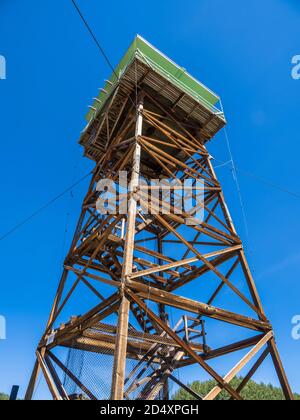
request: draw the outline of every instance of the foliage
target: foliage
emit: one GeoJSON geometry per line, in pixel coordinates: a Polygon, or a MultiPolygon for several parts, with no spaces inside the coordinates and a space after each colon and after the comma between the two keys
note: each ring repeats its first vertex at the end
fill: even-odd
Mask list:
{"type": "MultiPolygon", "coordinates": [[[[265,400],[269,401],[274,400],[284,400],[284,396],[281,389],[277,388],[270,384],[269,385],[263,384],[264,383],[259,384],[253,381],[249,381],[247,385],[243,390],[241,394],[244,400],[265,400]]],[[[196,381],[189,385],[198,395],[203,396],[207,395],[216,385],[216,382],[214,380],[205,382],[196,381]]],[[[174,400],[195,400],[186,390],[180,389],[173,397],[174,400]]],[[[242,383],[243,378],[239,377],[231,381],[231,385],[235,390],[242,383]]],[[[222,391],[216,399],[217,400],[227,400],[230,398],[228,393],[226,391],[222,391]]],[[[300,400],[300,395],[295,394],[295,399],[300,400]]]]}
{"type": "Polygon", "coordinates": [[[0,400],[9,400],[9,396],[5,394],[1,393],[0,394],[0,400]]]}

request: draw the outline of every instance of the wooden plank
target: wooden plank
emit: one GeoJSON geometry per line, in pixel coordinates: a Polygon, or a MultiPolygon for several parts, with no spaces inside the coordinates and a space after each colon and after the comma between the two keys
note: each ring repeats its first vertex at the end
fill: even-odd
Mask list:
{"type": "Polygon", "coordinates": [[[279,379],[286,400],[294,400],[294,396],[291,388],[285,371],[279,354],[275,340],[275,338],[273,338],[269,343],[269,347],[272,359],[279,379]]]}
{"type": "Polygon", "coordinates": [[[54,381],[49,372],[46,364],[44,359],[39,351],[37,351],[36,354],[37,358],[46,381],[50,391],[54,400],[62,400],[62,398],[59,393],[54,382],[54,381]]]}
{"type": "Polygon", "coordinates": [[[258,314],[263,318],[263,316],[260,312],[259,308],[258,308],[251,303],[248,298],[247,298],[219,271],[206,259],[187,241],[168,223],[164,219],[164,218],[159,215],[155,215],[155,216],[163,226],[164,226],[179,239],[199,258],[202,262],[224,282],[230,288],[249,306],[252,310],[258,314]]]}
{"type": "Polygon", "coordinates": [[[51,376],[60,395],[63,400],[69,400],[69,397],[64,387],[61,382],[59,377],[46,351],[45,356],[45,361],[51,375],[51,376]]]}
{"type": "Polygon", "coordinates": [[[156,384],[151,390],[150,392],[144,391],[143,392],[145,396],[146,394],[148,400],[152,401],[156,399],[159,393],[163,388],[166,382],[174,371],[175,367],[174,368],[174,364],[183,358],[185,354],[186,353],[182,351],[178,351],[172,359],[171,363],[169,363],[169,366],[164,370],[163,371],[159,380],[156,384]]]}
{"type": "Polygon", "coordinates": [[[24,399],[27,401],[32,400],[34,391],[36,385],[40,370],[40,365],[37,359],[36,359],[35,363],[30,379],[26,392],[25,397],[24,399]]]}
{"type": "MultiPolygon", "coordinates": [[[[225,284],[226,283],[222,282],[220,284],[212,295],[208,302],[209,305],[212,305],[214,301],[220,293],[223,288],[224,288],[225,284]]],[[[238,266],[239,262],[239,258],[237,258],[232,266],[225,276],[227,279],[231,279],[230,278],[238,266]]]]}
{"type": "Polygon", "coordinates": [[[194,398],[197,400],[202,400],[203,398],[193,390],[193,389],[186,385],[173,375],[169,375],[169,378],[174,382],[181,388],[185,390],[187,392],[194,398]]]}
{"type": "MultiPolygon", "coordinates": [[[[118,304],[120,297],[119,293],[115,293],[109,298],[95,307],[84,315],[78,318],[75,322],[71,324],[66,326],[63,330],[57,330],[54,343],[48,346],[47,345],[47,349],[54,347],[57,342],[61,339],[65,339],[66,335],[73,332],[75,330],[80,326],[84,326],[87,327],[95,323],[100,321],[101,317],[107,312],[111,311],[115,304],[118,304]]],[[[44,346],[46,346],[47,337],[43,337],[43,339],[40,344],[39,348],[44,346]]]]}
{"type": "Polygon", "coordinates": [[[268,348],[264,350],[264,351],[262,354],[248,373],[244,378],[239,386],[238,385],[237,392],[241,393],[242,391],[254,375],[257,371],[266,358],[270,353],[268,348]]]}
{"type": "Polygon", "coordinates": [[[241,250],[239,254],[240,254],[240,258],[242,266],[242,268],[248,284],[252,298],[260,312],[261,316],[260,314],[262,320],[266,320],[267,319],[259,296],[258,291],[255,284],[248,264],[243,250],[241,250]]]}

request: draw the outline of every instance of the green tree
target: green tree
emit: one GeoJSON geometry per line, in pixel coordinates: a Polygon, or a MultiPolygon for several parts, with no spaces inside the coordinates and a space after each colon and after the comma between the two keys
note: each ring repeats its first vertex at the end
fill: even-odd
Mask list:
{"type": "MultiPolygon", "coordinates": [[[[284,400],[284,396],[282,390],[273,386],[272,384],[267,385],[263,383],[259,384],[253,381],[249,381],[247,385],[243,390],[241,394],[244,400],[284,400]]],[[[189,385],[198,395],[203,396],[207,395],[216,385],[216,382],[214,380],[205,382],[196,381],[189,385]]],[[[186,391],[180,388],[173,397],[174,400],[193,400],[195,399],[186,391]]],[[[243,378],[239,377],[231,381],[231,385],[235,390],[242,383],[243,378]]],[[[216,399],[217,400],[226,400],[230,399],[229,395],[226,391],[222,391],[216,399]]],[[[295,399],[300,400],[300,395],[295,394],[295,399]]]]}
{"type": "Polygon", "coordinates": [[[9,396],[5,394],[1,393],[0,394],[0,400],[9,400],[9,396]]]}

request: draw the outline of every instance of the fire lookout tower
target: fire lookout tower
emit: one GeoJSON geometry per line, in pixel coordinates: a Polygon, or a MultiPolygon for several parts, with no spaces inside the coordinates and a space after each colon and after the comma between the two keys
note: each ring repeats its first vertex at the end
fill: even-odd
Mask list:
{"type": "Polygon", "coordinates": [[[87,117],[89,122],[80,139],[86,156],[96,163],[71,247],[64,263],[64,268],[47,326],[36,352],[36,361],[25,399],[32,399],[38,375],[41,370],[54,400],[84,399],[141,400],[171,399],[172,386],[183,389],[196,399],[213,400],[224,390],[230,399],[240,400],[242,390],[269,356],[273,364],[286,399],[294,399],[277,350],[272,327],[265,314],[247,262],[242,244],[229,213],[220,184],[216,176],[207,144],[226,124],[219,97],[143,39],[138,36],[94,102],[87,117]],[[179,184],[189,180],[190,199],[195,200],[194,183],[200,180],[203,187],[201,202],[197,206],[203,217],[200,221],[180,204],[179,184]],[[117,197],[113,211],[99,211],[99,199],[109,192],[98,187],[102,179],[112,185],[117,197]],[[202,376],[215,380],[217,386],[207,395],[199,395],[187,385],[202,376]],[[242,373],[245,378],[237,390],[232,387],[231,380],[242,373]],[[120,187],[120,174],[127,175],[129,190],[120,187]],[[176,181],[166,195],[163,186],[166,180],[176,181]],[[222,358],[222,375],[218,364],[222,358]]]}

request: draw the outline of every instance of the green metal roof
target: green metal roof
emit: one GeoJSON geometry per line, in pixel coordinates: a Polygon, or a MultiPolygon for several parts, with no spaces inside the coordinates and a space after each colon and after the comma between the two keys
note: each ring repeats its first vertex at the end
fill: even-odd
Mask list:
{"type": "Polygon", "coordinates": [[[138,35],[134,40],[107,83],[104,88],[105,92],[101,92],[94,103],[92,108],[86,117],[89,122],[104,105],[109,95],[113,90],[115,86],[135,58],[138,59],[153,69],[183,91],[185,93],[193,98],[215,113],[222,112],[217,106],[220,99],[217,95],[193,77],[183,68],[179,66],[158,50],[140,36],[138,35]]]}

